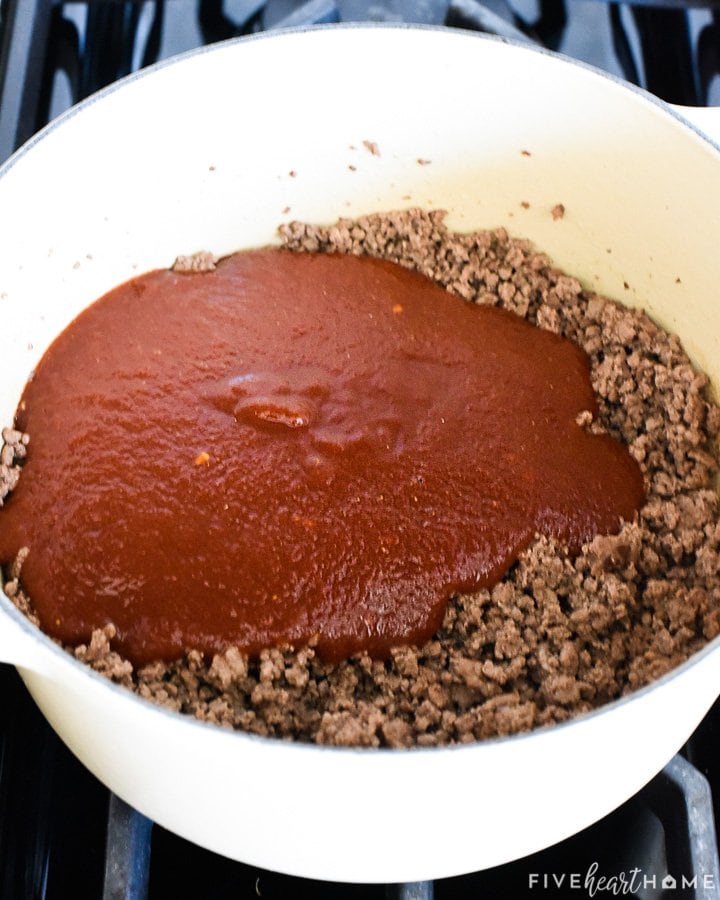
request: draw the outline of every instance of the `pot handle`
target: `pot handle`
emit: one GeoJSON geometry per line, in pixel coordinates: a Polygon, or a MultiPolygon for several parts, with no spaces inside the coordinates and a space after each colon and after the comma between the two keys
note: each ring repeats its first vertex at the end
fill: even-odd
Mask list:
{"type": "Polygon", "coordinates": [[[11,602],[3,597],[4,602],[0,607],[0,663],[6,663],[24,669],[28,669],[41,674],[47,674],[50,666],[39,640],[33,633],[34,627],[28,622],[17,620],[23,615],[13,607],[12,611],[7,611],[2,607],[11,602]]]}
{"type": "Polygon", "coordinates": [[[679,115],[698,129],[714,143],[720,147],[720,107],[690,107],[671,104],[671,108],[679,115]]]}

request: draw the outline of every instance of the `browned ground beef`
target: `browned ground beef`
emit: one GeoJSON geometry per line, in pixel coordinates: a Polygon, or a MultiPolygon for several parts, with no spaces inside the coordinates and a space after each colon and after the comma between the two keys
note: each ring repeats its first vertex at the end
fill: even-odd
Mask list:
{"type": "MultiPolygon", "coordinates": [[[[207,661],[193,650],[174,664],[157,663],[137,670],[111,650],[112,626],[95,632],[90,644],[70,649],[77,658],[147,699],[204,720],[255,733],[327,744],[396,747],[464,742],[522,731],[583,713],[640,687],[672,669],[720,632],[720,525],[715,487],[720,409],[708,401],[706,377],[693,369],[677,338],[664,332],[646,316],[582,289],[579,281],[554,269],[546,257],[500,230],[465,235],[447,232],[441,212],[409,211],[375,215],[323,228],[294,223],[280,229],[286,245],[293,251],[364,253],[383,257],[422,271],[470,302],[498,304],[577,342],[589,355],[601,412],[597,422],[583,421],[588,429],[605,429],[625,441],[643,469],[648,497],[637,521],[625,525],[618,536],[599,536],[574,559],[548,539],[537,539],[495,588],[450,599],[441,632],[421,648],[399,647],[386,662],[362,655],[337,665],[321,664],[311,648],[267,650],[255,661],[232,649],[207,661]]],[[[26,438],[6,428],[0,466],[0,503],[15,483],[25,450],[26,438]]],[[[19,582],[19,559],[4,587],[26,613],[33,614],[19,582]]]]}

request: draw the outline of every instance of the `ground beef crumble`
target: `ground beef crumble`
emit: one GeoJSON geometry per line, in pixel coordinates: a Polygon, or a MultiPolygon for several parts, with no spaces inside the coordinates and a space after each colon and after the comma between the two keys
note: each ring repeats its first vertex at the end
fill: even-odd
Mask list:
{"type": "MultiPolygon", "coordinates": [[[[312,648],[266,650],[254,661],[232,648],[208,661],[193,650],[176,663],[148,665],[136,671],[112,649],[113,626],[95,631],[89,644],[70,649],[78,659],[149,700],[205,721],[258,734],[334,745],[407,747],[459,743],[524,731],[588,711],[660,677],[720,633],[720,521],[716,488],[720,409],[707,399],[707,378],[693,369],[677,338],[665,333],[640,311],[632,311],[583,289],[578,281],[554,268],[548,258],[501,229],[465,235],[447,231],[443,212],[413,210],[340,221],[327,228],[291,222],[279,230],[290,251],[368,254],[393,260],[423,272],[468,301],[500,305],[577,342],[589,354],[600,411],[596,422],[587,410],[578,417],[578,424],[622,438],[643,470],[648,498],[638,518],[615,536],[599,536],[573,559],[550,539],[538,538],[494,589],[451,598],[440,633],[422,647],[398,647],[385,662],[361,655],[335,666],[318,661],[312,648]]],[[[0,503],[17,481],[28,437],[6,428],[0,458],[0,503]]],[[[21,557],[6,575],[5,590],[26,613],[33,613],[19,581],[21,557]]]]}

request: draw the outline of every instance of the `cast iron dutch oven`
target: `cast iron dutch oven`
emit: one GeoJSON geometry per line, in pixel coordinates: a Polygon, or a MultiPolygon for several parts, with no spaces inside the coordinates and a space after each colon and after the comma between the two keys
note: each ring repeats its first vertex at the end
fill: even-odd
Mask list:
{"type": "MultiPolygon", "coordinates": [[[[192,53],[122,81],[59,118],[15,155],[0,171],[0,423],[11,423],[25,380],[47,346],[81,309],[114,285],[145,270],[170,265],[177,255],[207,248],[218,255],[275,241],[277,225],[291,217],[325,224],[343,216],[415,206],[447,209],[449,227],[461,230],[500,226],[531,240],[559,265],[599,291],[645,308],[656,320],[679,334],[692,357],[717,383],[720,377],[720,150],[666,105],[607,76],[558,56],[470,33],[422,27],[332,26],[247,38],[192,53]],[[365,140],[377,143],[380,155],[359,154],[365,140]],[[558,222],[548,212],[559,202],[567,212],[558,222]]],[[[442,877],[501,864],[554,843],[592,823],[631,796],[666,763],[695,728],[720,691],[720,638],[656,684],[566,724],[508,738],[444,749],[364,750],[323,748],[238,734],[157,708],[90,671],[40,634],[3,595],[0,599],[0,658],[16,665],[43,714],[79,759],[117,794],[161,825],[220,854],[273,870],[328,880],[393,882],[442,877]]],[[[720,115],[706,122],[720,134],[720,115]]]]}

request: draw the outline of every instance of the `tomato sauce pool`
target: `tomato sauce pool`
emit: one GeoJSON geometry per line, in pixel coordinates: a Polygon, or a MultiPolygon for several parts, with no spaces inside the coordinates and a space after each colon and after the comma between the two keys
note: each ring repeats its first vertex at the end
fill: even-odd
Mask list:
{"type": "Polygon", "coordinates": [[[643,476],[626,448],[608,435],[590,435],[576,420],[582,411],[596,412],[587,359],[573,343],[500,309],[470,305],[418,274],[386,261],[352,256],[299,254],[268,247],[227,257],[212,272],[184,274],[158,270],[122,284],[81,314],[52,345],[26,388],[15,423],[31,437],[23,476],[0,514],[0,561],[8,563],[27,545],[22,580],[46,632],[69,644],[88,640],[93,628],[115,623],[118,649],[136,664],[176,658],[191,647],[212,655],[234,645],[252,654],[271,646],[317,644],[319,655],[332,662],[363,650],[382,657],[395,645],[424,642],[439,628],[450,595],[494,584],[538,533],[558,538],[573,548],[632,519],[643,500],[643,476]]]}

